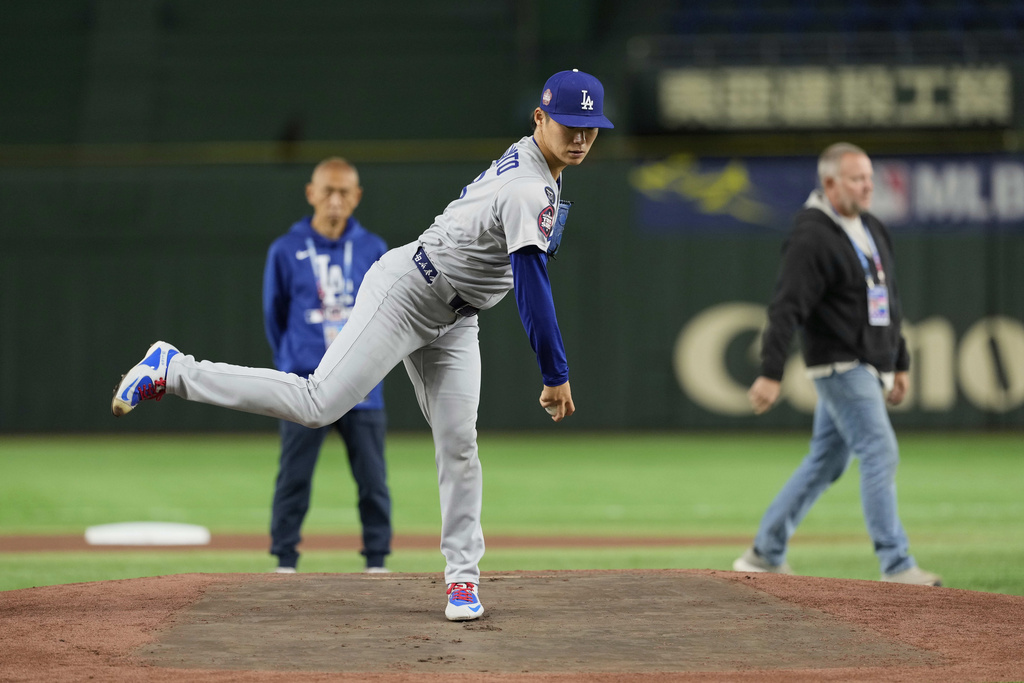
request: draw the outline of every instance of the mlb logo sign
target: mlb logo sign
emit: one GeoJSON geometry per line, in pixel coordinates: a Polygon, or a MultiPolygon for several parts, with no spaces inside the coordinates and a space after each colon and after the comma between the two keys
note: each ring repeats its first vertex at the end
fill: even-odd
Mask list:
{"type": "Polygon", "coordinates": [[[905,223],[910,219],[911,207],[910,187],[911,183],[911,174],[907,165],[900,162],[877,162],[875,166],[875,181],[871,212],[884,222],[893,225],[905,223]]]}

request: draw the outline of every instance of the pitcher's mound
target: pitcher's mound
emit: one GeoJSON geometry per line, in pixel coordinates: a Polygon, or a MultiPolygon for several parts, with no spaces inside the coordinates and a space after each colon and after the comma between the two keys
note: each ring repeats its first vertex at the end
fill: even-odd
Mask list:
{"type": "Polygon", "coordinates": [[[884,680],[913,681],[998,681],[1024,678],[1024,597],[857,581],[696,570],[634,570],[491,573],[483,576],[479,593],[487,614],[477,621],[452,623],[444,619],[444,582],[437,574],[258,574],[188,575],[57,586],[0,593],[0,673],[5,680],[189,680],[388,681],[437,680],[759,681],[884,680]]]}

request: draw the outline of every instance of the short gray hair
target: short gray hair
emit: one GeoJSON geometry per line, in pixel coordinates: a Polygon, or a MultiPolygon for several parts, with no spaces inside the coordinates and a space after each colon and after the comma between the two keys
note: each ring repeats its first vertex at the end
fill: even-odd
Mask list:
{"type": "Polygon", "coordinates": [[[337,156],[328,157],[319,162],[311,174],[311,181],[319,171],[329,168],[343,170],[350,170],[355,174],[357,185],[359,181],[358,169],[346,159],[337,156]]]}
{"type": "Polygon", "coordinates": [[[818,181],[821,187],[824,187],[825,178],[830,177],[834,178],[838,176],[840,160],[845,154],[857,154],[867,156],[867,153],[861,148],[853,144],[845,142],[839,142],[831,145],[823,151],[818,160],[818,181]]]}

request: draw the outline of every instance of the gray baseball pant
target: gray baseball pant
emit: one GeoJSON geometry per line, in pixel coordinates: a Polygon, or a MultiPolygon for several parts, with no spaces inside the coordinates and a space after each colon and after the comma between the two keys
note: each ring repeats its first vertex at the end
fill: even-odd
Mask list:
{"type": "Polygon", "coordinates": [[[479,562],[485,552],[481,524],[482,472],[478,456],[476,424],[480,393],[481,373],[477,317],[461,317],[454,313],[434,286],[429,286],[412,259],[419,245],[413,242],[387,252],[367,273],[357,295],[351,316],[309,379],[274,370],[195,360],[194,356],[178,353],[168,365],[166,392],[189,400],[296,422],[313,428],[333,423],[363,399],[399,361],[403,361],[420,406],[433,434],[441,509],[441,550],[446,559],[445,582],[479,582],[479,562]]]}

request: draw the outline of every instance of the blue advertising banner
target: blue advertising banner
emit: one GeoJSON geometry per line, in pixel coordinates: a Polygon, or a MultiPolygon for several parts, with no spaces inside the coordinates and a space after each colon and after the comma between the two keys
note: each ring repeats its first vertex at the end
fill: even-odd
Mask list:
{"type": "MultiPolygon", "coordinates": [[[[659,161],[637,165],[629,175],[634,204],[633,218],[638,229],[647,233],[726,234],[788,231],[793,214],[805,201],[817,182],[816,157],[786,157],[723,159],[678,155],[659,161]]],[[[1024,231],[1024,155],[992,155],[873,157],[875,184],[872,211],[896,233],[966,233],[991,230],[1024,231]]]]}

